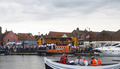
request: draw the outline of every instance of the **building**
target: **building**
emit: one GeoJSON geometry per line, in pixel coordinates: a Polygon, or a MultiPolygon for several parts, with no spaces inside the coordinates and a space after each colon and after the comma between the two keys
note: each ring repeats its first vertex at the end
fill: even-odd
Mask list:
{"type": "Polygon", "coordinates": [[[106,31],[104,30],[98,34],[97,37],[97,42],[101,43],[102,45],[105,44],[112,44],[111,40],[112,42],[112,35],[116,32],[112,31],[106,31]]]}
{"type": "Polygon", "coordinates": [[[66,45],[69,44],[70,42],[72,42],[72,38],[75,36],[72,33],[68,33],[68,32],[55,32],[55,31],[50,31],[49,34],[43,37],[41,36],[40,40],[38,41],[38,43],[41,43],[42,42],[43,45],[44,43],[56,43],[56,44],[65,44],[66,45]],[[40,41],[41,40],[41,41],[40,41]]]}
{"type": "Polygon", "coordinates": [[[3,45],[3,41],[2,34],[2,27],[0,27],[0,45],[3,45]]]}
{"type": "MultiPolygon", "coordinates": [[[[93,44],[95,46],[101,45],[100,46],[103,44],[107,44],[110,43],[111,44],[112,39],[112,35],[116,32],[112,31],[107,31],[103,30],[102,32],[98,32],[90,31],[91,30],[87,31],[86,29],[84,30],[79,30],[79,29],[78,27],[75,31],[74,29],[72,33],[76,36],[75,37],[79,39],[78,43],[80,43],[77,45],[88,45],[93,44]]],[[[113,36],[113,38],[114,38],[114,37],[113,36]]]]}
{"type": "Polygon", "coordinates": [[[23,43],[24,41],[24,45],[37,45],[37,41],[33,36],[31,33],[19,33],[17,34],[18,36],[18,41],[19,43],[23,43]]]}
{"type": "Polygon", "coordinates": [[[93,42],[97,40],[97,32],[87,31],[86,29],[84,30],[79,30],[79,29],[78,27],[75,31],[74,29],[72,33],[76,36],[74,37],[78,38],[78,45],[88,45],[93,42]]]}
{"type": "Polygon", "coordinates": [[[7,29],[3,35],[3,43],[5,44],[9,42],[13,42],[17,43],[18,41],[18,36],[12,31],[7,31],[7,29]]]}
{"type": "Polygon", "coordinates": [[[113,33],[111,41],[114,42],[120,42],[120,30],[116,31],[118,32],[114,32],[114,35],[113,33]]]}

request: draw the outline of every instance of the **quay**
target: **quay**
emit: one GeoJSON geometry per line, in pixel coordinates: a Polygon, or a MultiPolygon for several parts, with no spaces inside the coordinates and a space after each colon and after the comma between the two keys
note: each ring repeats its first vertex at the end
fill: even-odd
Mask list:
{"type": "Polygon", "coordinates": [[[38,55],[38,53],[36,52],[8,52],[10,53],[6,52],[5,55],[38,55]]]}
{"type": "MultiPolygon", "coordinates": [[[[8,52],[10,53],[5,53],[5,55],[38,55],[38,53],[36,52],[8,52]]],[[[78,55],[83,56],[95,56],[95,55],[94,53],[74,53],[74,56],[80,56],[78,55]]],[[[98,56],[100,55],[96,55],[97,56],[98,56]]]]}
{"type": "Polygon", "coordinates": [[[38,53],[5,53],[5,55],[38,55],[38,53]]]}

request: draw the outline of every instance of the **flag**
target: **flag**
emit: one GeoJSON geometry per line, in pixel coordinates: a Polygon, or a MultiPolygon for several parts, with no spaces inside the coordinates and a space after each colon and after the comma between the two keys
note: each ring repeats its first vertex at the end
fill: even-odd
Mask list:
{"type": "Polygon", "coordinates": [[[89,38],[91,36],[87,35],[86,38],[89,38]]]}

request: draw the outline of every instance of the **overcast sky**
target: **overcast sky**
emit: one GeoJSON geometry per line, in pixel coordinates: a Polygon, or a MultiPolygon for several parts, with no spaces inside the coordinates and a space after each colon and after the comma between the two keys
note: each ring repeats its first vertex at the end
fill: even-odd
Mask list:
{"type": "Polygon", "coordinates": [[[11,31],[11,30],[15,33],[31,33],[34,35],[38,35],[38,32],[40,32],[40,34],[44,34],[49,33],[49,31],[67,32],[71,32],[78,27],[79,27],[80,30],[85,30],[85,29],[89,30],[88,28],[93,31],[101,31],[105,30],[114,31],[118,31],[120,28],[120,0],[0,0],[0,25],[2,28],[2,30],[3,34],[5,30],[11,31]]]}

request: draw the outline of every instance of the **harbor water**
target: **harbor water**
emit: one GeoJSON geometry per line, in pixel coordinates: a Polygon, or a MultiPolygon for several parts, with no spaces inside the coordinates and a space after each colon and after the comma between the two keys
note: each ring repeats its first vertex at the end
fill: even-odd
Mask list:
{"type": "MultiPolygon", "coordinates": [[[[31,55],[3,55],[5,56],[0,56],[0,69],[45,69],[44,64],[44,57],[46,57],[53,60],[60,60],[60,56],[45,56],[31,55]]],[[[94,57],[100,58],[102,63],[119,63],[116,61],[111,61],[114,60],[120,60],[120,58],[118,57],[104,57],[96,56],[94,57]]],[[[73,60],[74,61],[77,57],[77,56],[73,56],[68,58],[70,62],[71,61],[73,60]]],[[[84,56],[88,61],[90,64],[91,57],[92,56],[84,56]]],[[[83,57],[82,55],[81,57],[83,57]]]]}

